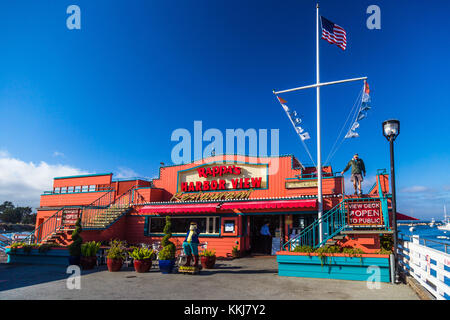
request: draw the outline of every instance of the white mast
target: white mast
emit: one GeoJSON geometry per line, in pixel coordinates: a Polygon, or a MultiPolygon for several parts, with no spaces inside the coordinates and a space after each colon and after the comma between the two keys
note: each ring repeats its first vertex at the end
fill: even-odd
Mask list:
{"type": "Polygon", "coordinates": [[[319,5],[317,2],[316,9],[316,85],[317,115],[317,167],[318,189],[318,195],[317,199],[318,203],[319,234],[319,243],[321,243],[323,239],[323,233],[322,229],[323,225],[321,220],[323,212],[323,206],[322,183],[322,174],[321,151],[321,133],[320,110],[320,85],[319,87],[320,80],[319,57],[319,5]]]}
{"type": "Polygon", "coordinates": [[[318,205],[319,232],[319,243],[323,242],[323,223],[321,220],[323,213],[323,205],[322,182],[322,171],[321,148],[321,134],[320,101],[320,87],[330,85],[363,80],[367,80],[367,77],[362,77],[328,82],[324,83],[320,83],[319,53],[319,9],[319,5],[317,2],[316,7],[316,83],[314,84],[285,90],[275,91],[272,92],[276,95],[283,93],[291,92],[301,90],[312,88],[316,88],[317,110],[317,165],[318,191],[317,199],[318,205]]]}

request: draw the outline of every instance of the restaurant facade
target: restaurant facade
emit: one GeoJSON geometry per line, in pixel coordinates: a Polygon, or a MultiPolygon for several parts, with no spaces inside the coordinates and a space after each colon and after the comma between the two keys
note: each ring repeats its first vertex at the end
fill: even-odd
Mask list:
{"type": "MultiPolygon", "coordinates": [[[[128,179],[113,179],[112,173],[54,178],[53,190],[42,193],[37,218],[35,236],[39,242],[67,245],[71,242],[71,232],[76,217],[81,217],[83,241],[107,241],[113,239],[126,240],[129,244],[155,243],[161,240],[166,216],[170,216],[172,224],[172,241],[180,247],[185,237],[190,222],[196,222],[201,232],[199,241],[209,249],[214,249],[219,257],[230,256],[235,245],[242,253],[257,254],[263,253],[260,231],[263,224],[269,222],[275,251],[292,236],[301,232],[318,218],[316,167],[304,167],[293,155],[270,157],[255,157],[235,155],[211,157],[187,164],[160,167],[159,178],[151,180],[134,178],[128,179]]],[[[344,177],[334,173],[330,165],[323,169],[323,208],[326,213],[344,200],[344,177]]],[[[375,197],[388,191],[387,175],[382,175],[367,195],[375,197]]],[[[386,225],[386,221],[377,221],[378,226],[386,225]]]]}

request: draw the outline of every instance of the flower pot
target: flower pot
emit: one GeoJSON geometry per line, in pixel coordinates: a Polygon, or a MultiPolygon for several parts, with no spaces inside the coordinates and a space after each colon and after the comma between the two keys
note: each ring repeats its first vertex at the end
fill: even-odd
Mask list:
{"type": "Polygon", "coordinates": [[[96,266],[97,258],[96,256],[90,257],[86,257],[82,256],[80,260],[80,263],[83,270],[88,270],[92,269],[96,266]]]}
{"type": "Polygon", "coordinates": [[[216,256],[201,256],[201,264],[203,268],[208,269],[213,269],[216,261],[216,256]]]}
{"type": "Polygon", "coordinates": [[[123,264],[123,260],[121,259],[113,259],[107,258],[107,266],[109,271],[112,272],[116,272],[120,270],[123,264]]]}
{"type": "Polygon", "coordinates": [[[68,257],[69,265],[80,265],[80,256],[70,256],[68,257]]]}
{"type": "Polygon", "coordinates": [[[136,272],[140,273],[144,273],[149,271],[152,265],[152,261],[151,259],[137,260],[135,258],[134,263],[134,267],[136,272]]]}
{"type": "Polygon", "coordinates": [[[166,274],[168,274],[172,272],[175,264],[175,259],[171,260],[159,260],[159,266],[161,273],[166,274]]]}

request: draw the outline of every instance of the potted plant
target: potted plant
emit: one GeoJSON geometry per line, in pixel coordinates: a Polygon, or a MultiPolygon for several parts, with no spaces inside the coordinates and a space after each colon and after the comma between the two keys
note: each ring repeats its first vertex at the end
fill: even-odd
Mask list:
{"type": "Polygon", "coordinates": [[[149,271],[152,265],[152,259],[154,252],[153,250],[148,248],[143,247],[141,248],[135,248],[131,253],[130,251],[130,256],[134,259],[133,263],[134,265],[135,271],[139,273],[144,273],[149,271]]]}
{"type": "Polygon", "coordinates": [[[158,255],[160,271],[164,274],[172,273],[175,263],[175,254],[176,248],[174,244],[169,240],[172,236],[171,229],[171,224],[170,217],[166,215],[166,223],[163,231],[165,235],[161,242],[162,248],[158,255]]]}
{"type": "Polygon", "coordinates": [[[210,269],[214,268],[214,267],[216,260],[215,250],[208,250],[206,249],[200,254],[201,258],[201,265],[206,269],[210,269]]]}
{"type": "Polygon", "coordinates": [[[81,249],[81,260],[80,258],[81,267],[86,270],[93,269],[95,266],[97,261],[97,257],[96,255],[98,250],[99,250],[101,243],[99,242],[98,242],[93,241],[82,244],[81,249]]]}
{"type": "Polygon", "coordinates": [[[125,242],[119,241],[121,240],[111,240],[110,244],[110,248],[107,252],[107,266],[109,271],[112,272],[116,272],[120,270],[126,257],[126,251],[125,242]]]}
{"type": "Polygon", "coordinates": [[[232,257],[235,258],[239,258],[240,256],[240,252],[237,245],[233,247],[232,250],[232,257]]]}
{"type": "Polygon", "coordinates": [[[69,257],[69,264],[72,265],[80,265],[81,247],[82,243],[82,239],[80,235],[81,231],[82,231],[81,224],[81,220],[82,219],[78,218],[75,225],[76,226],[74,231],[72,233],[72,240],[73,242],[68,246],[70,256],[69,257]]]}

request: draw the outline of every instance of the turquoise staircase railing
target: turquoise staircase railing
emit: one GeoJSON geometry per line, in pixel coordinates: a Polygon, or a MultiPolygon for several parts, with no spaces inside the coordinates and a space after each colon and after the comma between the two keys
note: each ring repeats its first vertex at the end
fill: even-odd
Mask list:
{"type": "Polygon", "coordinates": [[[347,214],[348,210],[348,204],[353,202],[380,201],[383,218],[384,227],[380,227],[386,230],[390,230],[388,207],[388,199],[390,195],[382,192],[380,176],[387,174],[385,169],[379,169],[377,172],[375,185],[371,188],[373,189],[377,183],[378,185],[378,197],[358,198],[344,198],[341,202],[331,209],[323,214],[321,218],[317,219],[298,234],[283,245],[283,250],[291,251],[294,246],[309,246],[315,248],[322,246],[328,241],[342,232],[347,229],[353,229],[348,223],[348,218],[347,214]],[[320,241],[319,232],[319,227],[322,223],[322,241],[320,241]]]}
{"type": "Polygon", "coordinates": [[[303,230],[295,237],[291,239],[283,245],[283,250],[291,251],[293,246],[302,246],[319,247],[333,237],[338,234],[347,226],[345,204],[345,200],[344,200],[330,210],[323,214],[321,218],[317,219],[303,230]],[[323,238],[321,243],[319,240],[319,226],[322,221],[322,228],[323,238]]]}

